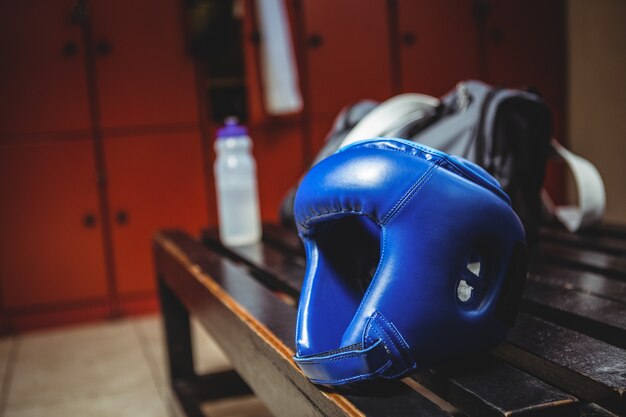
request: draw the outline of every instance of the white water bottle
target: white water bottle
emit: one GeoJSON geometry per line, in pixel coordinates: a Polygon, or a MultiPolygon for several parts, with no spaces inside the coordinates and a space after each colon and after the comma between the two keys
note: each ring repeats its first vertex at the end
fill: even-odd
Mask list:
{"type": "Polygon", "coordinates": [[[236,118],[232,117],[226,119],[224,127],[218,130],[216,142],[214,146],[217,156],[214,166],[218,207],[219,227],[219,234],[221,242],[228,246],[235,246],[251,244],[259,242],[261,238],[261,227],[256,176],[256,165],[251,152],[252,142],[244,126],[239,125],[236,118]]]}

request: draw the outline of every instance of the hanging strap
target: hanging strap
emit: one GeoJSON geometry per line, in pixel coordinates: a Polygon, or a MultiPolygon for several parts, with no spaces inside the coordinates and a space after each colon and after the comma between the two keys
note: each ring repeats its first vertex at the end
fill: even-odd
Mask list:
{"type": "Polygon", "coordinates": [[[559,157],[563,159],[573,175],[577,190],[578,200],[577,205],[565,205],[559,206],[555,205],[552,199],[544,188],[542,191],[542,198],[544,203],[548,209],[570,232],[574,232],[580,229],[596,223],[602,218],[604,212],[606,200],[604,184],[600,174],[596,167],[589,161],[569,151],[552,138],[551,145],[559,157]]]}
{"type": "Polygon", "coordinates": [[[384,345],[383,341],[379,339],[371,346],[365,349],[358,345],[351,346],[334,352],[330,352],[304,357],[295,356],[294,360],[311,381],[318,384],[339,385],[373,377],[383,374],[391,365],[391,360],[384,345]]]}
{"type": "Polygon", "coordinates": [[[395,378],[414,369],[417,365],[411,356],[409,347],[395,326],[384,317],[379,311],[375,311],[368,320],[365,331],[364,342],[348,346],[335,350],[305,356],[295,355],[294,360],[300,368],[312,382],[327,385],[340,385],[374,377],[395,378]],[[364,347],[365,340],[371,345],[364,347]]]}

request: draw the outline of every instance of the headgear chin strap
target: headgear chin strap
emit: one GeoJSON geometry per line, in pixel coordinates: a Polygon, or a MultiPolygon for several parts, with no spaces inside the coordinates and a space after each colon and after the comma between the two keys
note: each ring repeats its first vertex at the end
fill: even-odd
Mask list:
{"type": "Polygon", "coordinates": [[[454,357],[488,349],[501,341],[514,321],[526,273],[526,263],[523,226],[510,206],[510,201],[495,179],[478,166],[427,147],[403,140],[375,139],[348,146],[314,166],[302,181],[295,202],[295,218],[306,250],[307,266],[298,312],[295,362],[312,381],[321,384],[338,385],[366,379],[400,377],[414,370],[428,368],[454,357]]]}

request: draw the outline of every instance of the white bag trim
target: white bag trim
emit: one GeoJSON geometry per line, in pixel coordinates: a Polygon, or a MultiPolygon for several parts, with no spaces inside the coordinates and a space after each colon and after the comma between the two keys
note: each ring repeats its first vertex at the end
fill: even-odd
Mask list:
{"type": "Polygon", "coordinates": [[[577,190],[578,200],[577,205],[563,205],[559,206],[555,205],[552,199],[544,188],[542,191],[542,199],[549,212],[555,216],[570,232],[574,232],[588,226],[597,223],[602,217],[604,213],[606,201],[605,187],[601,176],[596,167],[589,161],[573,153],[565,148],[552,137],[551,144],[559,157],[563,159],[573,175],[577,190]]]}
{"type": "Polygon", "coordinates": [[[372,110],[362,119],[357,124],[346,136],[342,142],[340,148],[358,141],[383,136],[392,130],[401,126],[409,121],[417,120],[425,115],[427,111],[436,108],[439,104],[439,100],[433,97],[427,95],[411,93],[406,93],[395,96],[385,101],[372,110]]]}
{"type": "MultiPolygon", "coordinates": [[[[563,159],[573,175],[577,189],[578,199],[577,205],[556,205],[545,189],[542,190],[541,196],[544,204],[550,213],[556,217],[571,233],[594,224],[601,220],[605,209],[606,200],[604,183],[599,172],[591,162],[569,151],[552,138],[551,145],[559,157],[563,159]]],[[[432,109],[439,105],[439,100],[433,97],[421,94],[407,93],[390,98],[372,110],[349,132],[341,143],[340,148],[358,141],[383,136],[408,122],[424,116],[428,110],[432,109]]]]}

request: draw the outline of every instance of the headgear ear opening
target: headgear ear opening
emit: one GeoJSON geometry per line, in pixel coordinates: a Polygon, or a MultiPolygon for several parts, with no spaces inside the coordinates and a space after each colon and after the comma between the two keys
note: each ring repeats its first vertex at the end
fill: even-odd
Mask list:
{"type": "Polygon", "coordinates": [[[333,268],[337,270],[342,278],[346,279],[363,295],[371,280],[379,261],[380,253],[380,227],[366,217],[353,215],[326,222],[320,225],[320,229],[316,233],[316,240],[318,244],[318,250],[324,254],[333,268]]]}
{"type": "Polygon", "coordinates": [[[457,300],[465,306],[470,306],[476,304],[480,299],[483,293],[485,284],[489,274],[485,272],[487,268],[483,268],[482,258],[477,250],[473,249],[468,254],[461,267],[461,271],[456,289],[457,300]]]}
{"type": "Polygon", "coordinates": [[[307,348],[316,351],[340,345],[344,332],[355,313],[361,300],[370,284],[379,262],[380,252],[380,227],[366,217],[355,215],[349,215],[321,222],[312,227],[305,239],[305,247],[307,254],[307,275],[315,275],[319,278],[310,283],[315,286],[307,300],[308,305],[307,309],[311,314],[302,319],[306,321],[314,318],[319,325],[308,325],[306,333],[308,337],[307,348]]]}

